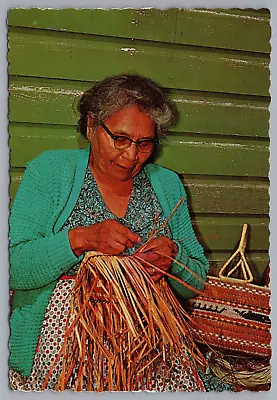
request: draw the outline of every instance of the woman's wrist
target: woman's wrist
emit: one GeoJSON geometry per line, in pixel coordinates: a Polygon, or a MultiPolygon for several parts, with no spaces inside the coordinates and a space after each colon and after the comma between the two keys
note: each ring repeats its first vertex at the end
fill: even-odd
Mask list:
{"type": "Polygon", "coordinates": [[[77,257],[78,257],[83,254],[86,250],[85,248],[84,231],[84,227],[75,227],[77,228],[72,228],[72,229],[68,231],[69,242],[72,250],[77,257]]]}

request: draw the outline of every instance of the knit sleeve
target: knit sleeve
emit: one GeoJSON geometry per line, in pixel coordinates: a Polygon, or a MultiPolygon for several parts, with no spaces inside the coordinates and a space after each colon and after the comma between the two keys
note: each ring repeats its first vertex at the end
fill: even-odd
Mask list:
{"type": "Polygon", "coordinates": [[[57,212],[57,207],[56,200],[54,196],[53,183],[49,177],[51,174],[49,171],[50,165],[42,162],[43,159],[39,158],[30,163],[26,170],[19,188],[11,211],[9,223],[10,227],[10,285],[12,290],[21,290],[36,289],[44,286],[56,280],[79,260],[73,252],[70,246],[67,230],[56,233],[52,232],[57,212]]]}
{"type": "MultiPolygon", "coordinates": [[[[181,279],[192,287],[201,290],[203,289],[207,273],[209,268],[209,264],[206,258],[202,247],[197,239],[192,226],[187,204],[187,197],[180,179],[176,175],[175,183],[176,183],[174,192],[175,204],[183,196],[184,200],[173,215],[170,221],[170,226],[172,231],[173,239],[178,246],[178,254],[176,259],[180,264],[176,262],[172,265],[171,273],[181,279]],[[191,270],[195,274],[190,273],[191,270]],[[184,264],[187,268],[183,267],[184,264]],[[199,277],[195,276],[196,273],[199,277]]],[[[190,298],[196,295],[196,293],[175,280],[169,278],[169,281],[176,294],[183,298],[190,298]]]]}

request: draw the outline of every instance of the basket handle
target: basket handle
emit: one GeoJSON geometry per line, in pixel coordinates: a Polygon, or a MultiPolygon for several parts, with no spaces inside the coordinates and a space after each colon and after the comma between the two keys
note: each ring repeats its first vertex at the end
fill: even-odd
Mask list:
{"type": "Polygon", "coordinates": [[[248,235],[248,225],[244,223],[242,230],[240,241],[238,248],[233,254],[225,263],[219,272],[219,278],[222,279],[226,279],[226,278],[239,281],[252,282],[253,280],[253,275],[245,257],[244,253],[246,248],[248,235]],[[237,263],[225,276],[224,274],[225,272],[230,263],[239,253],[241,256],[240,260],[237,263]],[[231,276],[239,267],[241,268],[243,275],[243,279],[239,279],[231,277],[231,276]]]}

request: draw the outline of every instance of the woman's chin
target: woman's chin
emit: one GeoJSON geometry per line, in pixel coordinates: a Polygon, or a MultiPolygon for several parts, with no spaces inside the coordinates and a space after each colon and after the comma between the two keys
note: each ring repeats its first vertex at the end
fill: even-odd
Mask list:
{"type": "Polygon", "coordinates": [[[115,174],[113,174],[113,178],[119,181],[123,181],[122,182],[130,180],[133,178],[133,175],[131,171],[121,171],[123,172],[118,172],[115,174]]]}
{"type": "Polygon", "coordinates": [[[137,167],[133,168],[127,168],[120,165],[116,164],[113,169],[112,172],[113,178],[115,178],[119,180],[124,181],[132,179],[134,175],[136,175],[139,171],[139,169],[137,167]]]}

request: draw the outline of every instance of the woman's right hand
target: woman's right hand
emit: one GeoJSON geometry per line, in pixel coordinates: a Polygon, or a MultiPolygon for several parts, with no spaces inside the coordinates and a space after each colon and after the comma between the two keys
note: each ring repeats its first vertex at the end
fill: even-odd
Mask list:
{"type": "Polygon", "coordinates": [[[114,255],[118,255],[124,252],[126,248],[131,248],[142,240],[140,236],[118,222],[112,219],[108,219],[102,222],[85,227],[78,227],[74,228],[69,231],[69,241],[72,249],[76,256],[79,256],[87,251],[97,251],[105,254],[114,255]]]}

